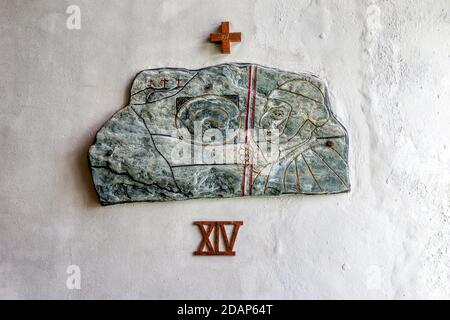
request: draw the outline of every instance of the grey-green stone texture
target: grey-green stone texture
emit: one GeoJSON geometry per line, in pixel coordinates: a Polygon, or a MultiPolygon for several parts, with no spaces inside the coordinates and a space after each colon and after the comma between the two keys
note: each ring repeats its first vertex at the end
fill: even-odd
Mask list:
{"type": "Polygon", "coordinates": [[[286,194],[304,194],[313,195],[342,193],[350,190],[348,159],[348,134],[331,110],[326,84],[314,75],[288,72],[252,64],[224,64],[196,70],[165,68],[141,71],[136,77],[131,88],[129,105],[117,112],[97,133],[95,142],[89,150],[89,159],[93,180],[101,204],[106,205],[127,202],[184,200],[198,198],[222,198],[248,196],[276,196],[286,194]]]}

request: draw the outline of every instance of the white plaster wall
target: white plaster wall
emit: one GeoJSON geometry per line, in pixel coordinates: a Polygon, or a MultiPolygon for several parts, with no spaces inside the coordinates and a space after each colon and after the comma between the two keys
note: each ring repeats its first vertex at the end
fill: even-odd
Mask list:
{"type": "Polygon", "coordinates": [[[124,1],[50,0],[20,1],[0,0],[0,298],[205,298],[396,298],[450,298],[450,107],[450,2],[446,0],[311,0],[236,0],[124,1]],[[351,175],[353,191],[349,194],[323,197],[295,196],[259,199],[199,200],[159,204],[131,204],[103,207],[98,204],[89,173],[86,154],[96,132],[111,115],[127,103],[130,83],[136,73],[145,68],[171,66],[197,68],[229,61],[257,63],[293,71],[312,71],[328,81],[335,110],[350,134],[351,175]],[[234,258],[203,258],[191,256],[201,237],[192,222],[199,219],[245,220],[236,244],[238,255],[234,258]],[[243,43],[233,45],[231,56],[222,55],[206,39],[222,20],[231,20],[232,30],[243,31],[243,43]],[[80,5],[82,18],[81,30],[67,30],[65,9],[71,4],[80,5]],[[66,285],[66,267],[73,264],[81,267],[81,290],[67,290],[66,285]]]}

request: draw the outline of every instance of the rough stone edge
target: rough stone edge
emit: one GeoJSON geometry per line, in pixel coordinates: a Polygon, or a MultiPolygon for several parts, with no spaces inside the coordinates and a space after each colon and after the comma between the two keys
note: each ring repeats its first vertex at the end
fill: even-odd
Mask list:
{"type": "MultiPolygon", "coordinates": [[[[91,180],[99,202],[103,206],[109,206],[132,203],[158,203],[172,202],[172,200],[162,200],[154,201],[148,200],[126,201],[111,203],[102,201],[99,193],[95,185],[90,157],[90,150],[97,142],[97,138],[99,133],[106,124],[120,112],[126,108],[131,106],[132,90],[136,80],[142,73],[150,71],[167,70],[182,70],[188,72],[197,72],[214,67],[226,66],[229,65],[246,67],[247,66],[256,66],[280,72],[289,73],[300,76],[309,76],[314,78],[318,81],[323,84],[324,88],[325,102],[325,106],[329,112],[331,117],[341,126],[345,134],[345,157],[347,161],[348,189],[339,192],[317,193],[287,193],[278,195],[275,197],[288,197],[296,195],[316,196],[320,196],[340,194],[350,193],[352,191],[350,163],[349,158],[349,144],[350,140],[347,128],[341,122],[331,106],[328,84],[326,80],[311,72],[293,72],[274,67],[269,67],[256,63],[234,63],[230,62],[208,66],[196,69],[190,69],[182,67],[162,67],[140,70],[134,77],[128,93],[128,103],[112,114],[101,126],[96,132],[94,140],[90,146],[87,155],[89,170],[91,176],[91,180]]],[[[232,196],[228,197],[204,197],[181,199],[176,201],[183,201],[203,199],[216,199],[214,200],[241,198],[254,198],[256,197],[240,196],[232,196]]],[[[256,198],[273,198],[274,196],[262,195],[256,198]]]]}

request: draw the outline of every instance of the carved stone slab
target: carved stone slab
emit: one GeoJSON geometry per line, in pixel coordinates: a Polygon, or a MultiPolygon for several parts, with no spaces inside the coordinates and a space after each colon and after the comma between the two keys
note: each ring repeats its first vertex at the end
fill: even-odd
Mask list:
{"type": "Polygon", "coordinates": [[[331,111],[326,84],[313,75],[293,73],[251,64],[225,64],[197,70],[163,68],[143,71],[136,76],[132,86],[129,105],[118,112],[97,132],[95,144],[90,148],[89,157],[93,179],[100,201],[103,205],[137,201],[160,201],[248,196],[272,196],[284,194],[332,194],[350,191],[348,168],[348,137],[346,131],[331,111]]]}

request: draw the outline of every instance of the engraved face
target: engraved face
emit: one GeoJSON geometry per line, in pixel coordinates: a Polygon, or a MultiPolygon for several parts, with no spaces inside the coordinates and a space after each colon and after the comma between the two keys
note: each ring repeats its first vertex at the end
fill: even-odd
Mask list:
{"type": "Polygon", "coordinates": [[[348,136],[345,129],[331,112],[326,85],[315,76],[284,71],[251,64],[225,64],[196,70],[162,68],[142,71],[135,79],[131,92],[130,104],[112,117],[97,134],[95,144],[90,148],[89,157],[94,183],[101,202],[107,204],[135,201],[163,201],[202,198],[223,198],[243,196],[260,196],[286,194],[332,194],[350,191],[348,156],[348,136]]]}
{"type": "Polygon", "coordinates": [[[301,141],[310,137],[312,130],[326,122],[329,116],[325,103],[322,91],[310,82],[303,80],[292,80],[281,85],[270,93],[264,108],[264,112],[260,119],[259,126],[264,129],[272,132],[272,136],[266,136],[267,141],[270,142],[274,140],[273,132],[278,133],[279,143],[287,143],[294,139],[301,141]]]}
{"type": "Polygon", "coordinates": [[[268,110],[263,115],[260,120],[260,126],[266,134],[266,139],[269,143],[273,141],[275,135],[283,135],[284,129],[289,119],[291,112],[291,107],[285,104],[281,104],[279,101],[273,100],[268,102],[267,106],[268,110]]]}

